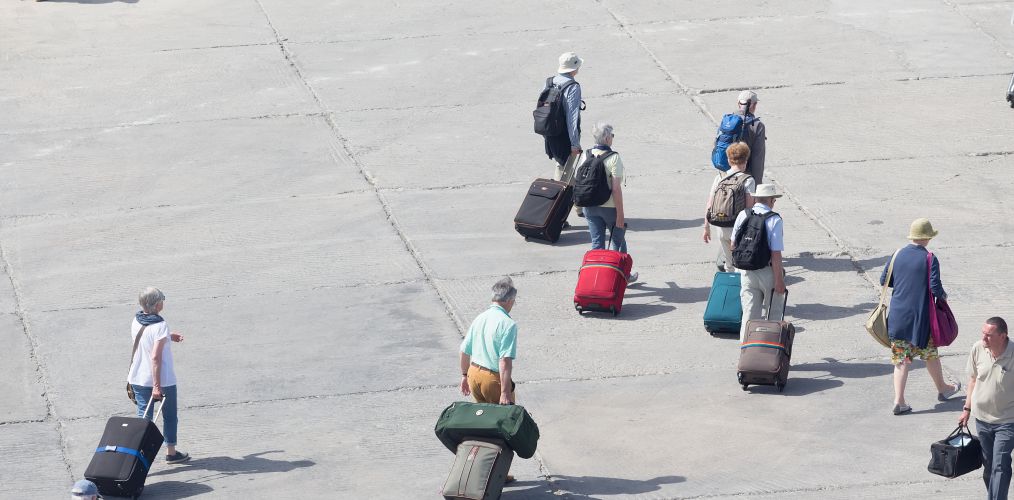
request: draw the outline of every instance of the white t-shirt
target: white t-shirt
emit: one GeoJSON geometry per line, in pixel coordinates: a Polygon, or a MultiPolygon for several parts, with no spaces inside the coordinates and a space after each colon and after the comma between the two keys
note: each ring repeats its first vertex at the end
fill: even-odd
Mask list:
{"type": "MultiPolygon", "coordinates": [[[[170,332],[167,322],[163,321],[146,327],[133,358],[127,380],[130,384],[148,387],[154,387],[151,354],[156,342],[162,339],[166,339],[163,349],[160,375],[162,387],[175,386],[177,382],[175,374],[171,346],[170,332]]],[[[131,326],[131,346],[142,326],[135,318],[131,326]]]]}

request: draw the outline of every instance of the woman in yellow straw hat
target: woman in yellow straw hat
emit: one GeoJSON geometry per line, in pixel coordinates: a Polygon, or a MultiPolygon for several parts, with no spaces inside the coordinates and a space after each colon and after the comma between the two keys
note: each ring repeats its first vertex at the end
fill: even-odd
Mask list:
{"type": "MultiPolygon", "coordinates": [[[[927,369],[937,389],[939,401],[944,401],[961,391],[961,384],[947,385],[944,380],[938,352],[930,337],[930,322],[929,318],[930,296],[927,290],[928,280],[932,295],[942,300],[946,298],[946,293],[942,285],[938,259],[934,256],[928,270],[928,251],[926,247],[931,239],[938,234],[928,219],[920,218],[912,222],[908,238],[912,243],[897,251],[892,259],[893,269],[889,286],[893,287],[888,320],[888,331],[891,341],[895,396],[893,412],[897,416],[913,410],[905,401],[904,391],[913,358],[917,356],[926,362],[927,369]]],[[[890,261],[884,268],[880,281],[882,286],[887,276],[890,261]]]]}

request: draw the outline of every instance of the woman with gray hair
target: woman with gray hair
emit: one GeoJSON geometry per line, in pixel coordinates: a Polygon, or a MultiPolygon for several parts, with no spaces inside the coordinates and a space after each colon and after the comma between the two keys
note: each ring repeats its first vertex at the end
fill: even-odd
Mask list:
{"type": "MultiPolygon", "coordinates": [[[[624,167],[619,154],[611,149],[615,135],[613,126],[607,122],[599,121],[593,128],[594,147],[587,152],[587,161],[599,162],[591,168],[604,168],[607,184],[612,192],[609,197],[602,205],[583,207],[592,242],[592,249],[607,249],[606,234],[608,229],[610,236],[610,244],[616,250],[627,254],[625,235],[626,227],[622,187],[624,183],[624,167]]],[[[628,284],[637,281],[638,273],[632,271],[628,278],[628,284]]]]}
{"type": "Polygon", "coordinates": [[[176,379],[170,342],[182,342],[184,337],[176,332],[170,332],[166,322],[159,314],[163,311],[165,296],[158,288],[146,287],[139,295],[141,310],[137,312],[131,326],[131,334],[134,346],[128,378],[134,392],[138,416],[151,420],[155,411],[154,402],[148,407],[149,401],[162,400],[163,433],[167,450],[166,461],[169,465],[189,461],[189,454],[176,450],[178,425],[176,379]]]}

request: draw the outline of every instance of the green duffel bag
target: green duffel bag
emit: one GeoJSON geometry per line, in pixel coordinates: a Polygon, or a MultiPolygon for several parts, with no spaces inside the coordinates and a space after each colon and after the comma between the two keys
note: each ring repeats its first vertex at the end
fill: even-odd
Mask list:
{"type": "Polygon", "coordinates": [[[539,437],[539,430],[537,425],[523,406],[462,402],[454,402],[443,411],[435,426],[435,433],[439,440],[452,452],[456,452],[459,444],[467,439],[482,438],[502,439],[519,457],[526,459],[534,455],[539,437]]]}

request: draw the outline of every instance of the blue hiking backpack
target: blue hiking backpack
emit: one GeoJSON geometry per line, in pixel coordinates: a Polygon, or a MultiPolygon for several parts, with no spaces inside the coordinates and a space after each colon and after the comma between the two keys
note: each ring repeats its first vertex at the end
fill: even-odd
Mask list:
{"type": "Polygon", "coordinates": [[[720,124],[712,153],[712,162],[714,167],[723,172],[727,172],[730,168],[726,154],[727,148],[732,144],[746,139],[750,124],[757,119],[751,116],[746,116],[735,113],[730,113],[723,116],[720,124]]]}

